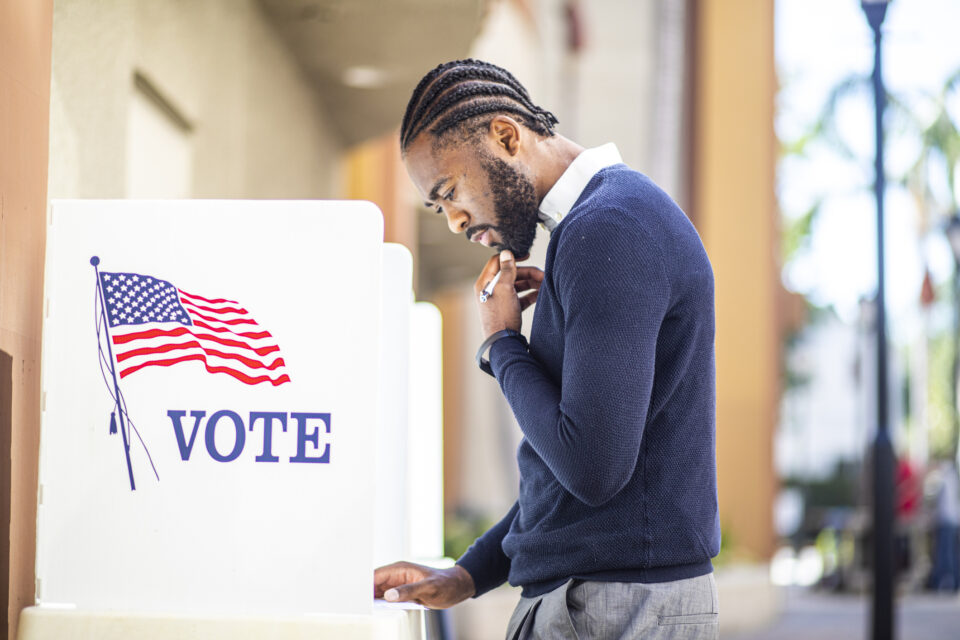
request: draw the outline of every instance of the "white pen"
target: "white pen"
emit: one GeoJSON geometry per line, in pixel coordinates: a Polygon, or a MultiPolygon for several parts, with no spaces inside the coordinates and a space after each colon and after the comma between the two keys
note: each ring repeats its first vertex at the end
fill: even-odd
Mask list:
{"type": "Polygon", "coordinates": [[[480,302],[484,304],[492,294],[494,288],[499,280],[502,273],[502,270],[497,272],[497,273],[493,278],[486,286],[483,290],[480,296],[480,302]]]}

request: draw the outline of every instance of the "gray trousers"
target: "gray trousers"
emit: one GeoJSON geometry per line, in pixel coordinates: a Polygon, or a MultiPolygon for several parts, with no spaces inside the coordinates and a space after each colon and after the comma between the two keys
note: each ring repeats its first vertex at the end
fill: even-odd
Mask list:
{"type": "Polygon", "coordinates": [[[625,640],[629,639],[658,640],[715,640],[719,638],[717,589],[713,573],[699,577],[664,583],[626,583],[585,581],[573,579],[544,595],[532,598],[521,598],[508,625],[507,640],[625,640]]]}

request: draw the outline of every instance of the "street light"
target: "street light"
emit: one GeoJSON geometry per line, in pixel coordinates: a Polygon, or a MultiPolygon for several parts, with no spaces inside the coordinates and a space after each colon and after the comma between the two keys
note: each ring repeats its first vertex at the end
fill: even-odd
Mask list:
{"type": "Polygon", "coordinates": [[[874,573],[871,624],[871,635],[874,640],[892,640],[894,631],[894,603],[893,598],[894,576],[893,504],[894,482],[894,454],[889,432],[887,350],[885,307],[884,204],[885,177],[883,153],[884,149],[882,125],[886,94],[882,78],[881,31],[889,0],[862,0],[862,7],[874,36],[874,67],[872,76],[875,105],[875,133],[876,145],[874,186],[877,209],[877,350],[877,427],[873,451],[873,513],[874,573]]]}

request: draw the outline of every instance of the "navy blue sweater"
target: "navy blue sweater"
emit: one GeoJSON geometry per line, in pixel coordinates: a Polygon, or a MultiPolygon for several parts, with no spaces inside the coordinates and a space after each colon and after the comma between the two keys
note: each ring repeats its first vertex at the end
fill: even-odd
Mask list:
{"type": "Polygon", "coordinates": [[[620,164],[598,171],[551,237],[527,350],[519,338],[502,338],[491,347],[490,364],[524,435],[517,454],[520,473],[519,499],[507,516],[477,540],[458,562],[473,577],[479,595],[508,580],[530,597],[545,593],[571,578],[631,582],[663,582],[709,574],[720,543],[715,462],[714,294],[712,269],[697,232],[677,205],[647,177],[620,164]]]}

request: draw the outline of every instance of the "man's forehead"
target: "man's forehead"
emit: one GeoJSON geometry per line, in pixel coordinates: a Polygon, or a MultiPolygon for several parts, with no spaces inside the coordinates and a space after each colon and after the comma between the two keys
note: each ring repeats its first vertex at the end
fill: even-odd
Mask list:
{"type": "Polygon", "coordinates": [[[459,164],[459,155],[458,150],[453,149],[433,150],[430,144],[424,145],[412,145],[404,159],[408,172],[422,196],[428,200],[437,200],[444,183],[450,180],[459,164]]]}

